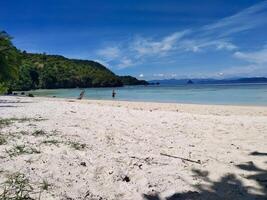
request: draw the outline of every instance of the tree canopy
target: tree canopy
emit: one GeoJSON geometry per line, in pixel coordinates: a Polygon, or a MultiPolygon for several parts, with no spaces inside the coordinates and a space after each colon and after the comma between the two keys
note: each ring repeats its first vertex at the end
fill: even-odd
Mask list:
{"type": "Polygon", "coordinates": [[[37,54],[28,53],[24,51],[21,56],[22,60],[22,63],[19,68],[19,78],[13,82],[12,87],[13,90],[26,90],[43,88],[44,89],[69,88],[73,88],[78,87],[82,88],[89,87],[119,87],[125,85],[145,85],[148,83],[145,81],[140,81],[133,77],[129,76],[118,76],[104,66],[99,63],[92,61],[87,60],[69,59],[62,56],[55,55],[37,54]]]}
{"type": "Polygon", "coordinates": [[[0,93],[7,91],[9,82],[12,81],[17,78],[18,74],[18,68],[20,63],[20,59],[19,52],[13,45],[11,41],[11,37],[5,32],[4,31],[0,31],[0,93]]]}
{"type": "Polygon", "coordinates": [[[11,79],[13,79],[17,77],[18,67],[20,63],[20,59],[19,52],[13,45],[11,41],[11,38],[6,32],[2,31],[0,33],[0,82],[7,81],[11,79]]]}

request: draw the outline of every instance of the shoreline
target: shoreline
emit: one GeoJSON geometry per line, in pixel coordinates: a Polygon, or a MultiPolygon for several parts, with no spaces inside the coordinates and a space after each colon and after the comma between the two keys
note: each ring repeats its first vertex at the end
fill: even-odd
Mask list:
{"type": "Polygon", "coordinates": [[[189,103],[161,102],[139,101],[117,100],[116,99],[112,100],[101,100],[85,99],[79,100],[76,98],[53,97],[39,96],[32,97],[22,96],[16,95],[18,96],[8,95],[0,95],[0,99],[7,99],[10,97],[19,99],[36,100],[61,101],[66,102],[70,102],[94,104],[104,105],[111,106],[116,106],[114,107],[122,106],[130,108],[150,110],[153,109],[160,110],[177,111],[178,108],[182,112],[199,112],[208,113],[208,111],[219,109],[219,110],[223,110],[227,112],[234,113],[246,114],[248,110],[252,110],[257,113],[254,115],[260,115],[267,116],[267,106],[257,105],[240,105],[218,104],[201,104],[189,103]]]}

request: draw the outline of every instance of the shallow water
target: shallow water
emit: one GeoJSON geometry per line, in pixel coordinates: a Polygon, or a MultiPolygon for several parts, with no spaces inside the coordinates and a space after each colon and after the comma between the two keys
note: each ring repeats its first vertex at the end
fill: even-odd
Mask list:
{"type": "MultiPolygon", "coordinates": [[[[128,86],[119,88],[89,88],[85,89],[85,99],[108,100],[112,100],[112,90],[115,89],[117,94],[115,99],[119,100],[138,101],[165,102],[190,103],[201,104],[219,104],[242,105],[263,105],[267,106],[267,84],[235,84],[231,85],[227,84],[228,85],[189,85],[167,86],[128,86]]],[[[52,96],[68,98],[77,98],[79,95],[82,89],[76,88],[74,89],[63,89],[37,90],[30,92],[37,96],[47,96],[52,97],[52,96]]]]}

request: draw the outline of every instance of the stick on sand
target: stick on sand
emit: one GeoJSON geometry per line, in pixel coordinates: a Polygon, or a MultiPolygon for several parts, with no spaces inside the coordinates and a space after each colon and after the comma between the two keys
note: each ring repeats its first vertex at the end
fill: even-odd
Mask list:
{"type": "Polygon", "coordinates": [[[160,155],[167,156],[168,157],[180,159],[184,161],[193,162],[194,163],[201,164],[201,161],[199,160],[197,161],[189,159],[176,156],[169,155],[164,153],[160,153],[160,155]]]}

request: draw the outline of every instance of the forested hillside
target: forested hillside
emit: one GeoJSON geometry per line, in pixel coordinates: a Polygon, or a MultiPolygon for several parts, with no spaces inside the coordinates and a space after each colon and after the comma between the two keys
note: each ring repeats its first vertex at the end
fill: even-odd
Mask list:
{"type": "Polygon", "coordinates": [[[25,51],[22,52],[12,45],[11,38],[7,33],[2,31],[0,34],[0,88],[6,87],[10,90],[26,90],[43,88],[44,89],[64,88],[87,87],[117,87],[129,84],[134,85],[147,84],[147,81],[140,81],[135,78],[130,76],[122,77],[118,76],[101,64],[96,62],[87,60],[69,59],[62,56],[54,55],[38,54],[28,53],[25,51]]]}
{"type": "Polygon", "coordinates": [[[17,80],[13,82],[12,87],[13,90],[26,90],[40,88],[63,88],[86,87],[105,87],[122,86],[123,84],[119,77],[99,63],[92,61],[80,60],[72,59],[68,59],[62,56],[39,54],[30,54],[23,52],[21,57],[22,62],[19,68],[19,76],[17,80]]]}
{"type": "Polygon", "coordinates": [[[121,82],[122,80],[123,85],[148,85],[148,82],[144,80],[138,80],[137,78],[130,76],[120,76],[121,82]]]}

